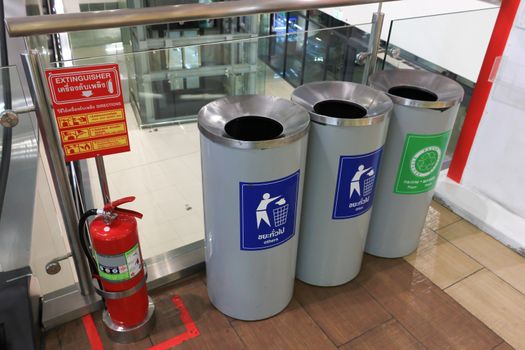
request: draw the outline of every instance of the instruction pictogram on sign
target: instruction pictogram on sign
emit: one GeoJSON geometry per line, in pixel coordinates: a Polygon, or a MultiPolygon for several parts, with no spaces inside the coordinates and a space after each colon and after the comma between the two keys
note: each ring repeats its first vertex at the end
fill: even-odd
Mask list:
{"type": "Polygon", "coordinates": [[[130,149],[119,71],[117,64],[102,65],[55,69],[46,71],[47,78],[51,94],[51,98],[64,151],[66,161],[71,161],[129,151],[130,149]]]}
{"type": "Polygon", "coordinates": [[[300,172],[298,171],[286,177],[266,182],[240,182],[240,214],[241,250],[257,250],[268,249],[283,244],[293,237],[295,232],[300,176],[300,172]]]}
{"type": "Polygon", "coordinates": [[[335,220],[347,219],[359,216],[365,213],[372,207],[374,196],[376,179],[378,173],[380,160],[382,152],[382,148],[370,153],[358,155],[346,155],[340,156],[337,184],[334,197],[334,204],[332,218],[335,220]]]}

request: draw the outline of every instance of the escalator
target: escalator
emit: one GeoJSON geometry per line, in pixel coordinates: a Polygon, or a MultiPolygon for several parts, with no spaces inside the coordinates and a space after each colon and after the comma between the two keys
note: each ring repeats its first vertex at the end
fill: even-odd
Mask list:
{"type": "MultiPolygon", "coordinates": [[[[20,116],[20,123],[13,127],[0,126],[0,254],[0,349],[39,349],[40,329],[40,297],[38,282],[32,273],[30,266],[31,254],[33,211],[35,196],[35,188],[38,154],[38,146],[34,126],[28,114],[20,116]]],[[[0,76],[0,112],[16,109],[26,105],[21,89],[17,68],[8,64],[12,63],[8,50],[14,49],[6,36],[4,17],[7,12],[18,6],[12,2],[0,0],[0,76]]]]}

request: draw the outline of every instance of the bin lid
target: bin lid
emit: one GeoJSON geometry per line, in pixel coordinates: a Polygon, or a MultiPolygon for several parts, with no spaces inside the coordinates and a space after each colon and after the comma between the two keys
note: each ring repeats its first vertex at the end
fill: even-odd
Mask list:
{"type": "Polygon", "coordinates": [[[201,133],[206,137],[214,142],[231,147],[243,149],[264,149],[278,147],[292,143],[307,134],[310,121],[306,110],[288,100],[271,96],[248,95],[246,96],[230,96],[211,102],[200,110],[198,117],[198,126],[201,133]]]}
{"type": "Polygon", "coordinates": [[[379,123],[385,120],[388,116],[393,107],[391,99],[384,93],[363,85],[349,82],[337,81],[319,82],[309,83],[299,87],[292,93],[292,100],[307,109],[310,113],[310,117],[314,122],[325,125],[342,126],[365,126],[379,123]]]}
{"type": "Polygon", "coordinates": [[[371,87],[386,92],[395,104],[412,107],[432,109],[444,109],[449,108],[458,104],[463,100],[464,91],[460,84],[442,75],[420,70],[406,69],[397,69],[377,72],[372,75],[369,80],[371,87]]]}

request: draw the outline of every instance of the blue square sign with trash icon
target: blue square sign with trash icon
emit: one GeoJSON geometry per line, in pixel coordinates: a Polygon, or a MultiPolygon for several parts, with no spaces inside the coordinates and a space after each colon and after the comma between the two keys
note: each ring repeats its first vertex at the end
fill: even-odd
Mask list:
{"type": "Polygon", "coordinates": [[[361,215],[368,211],[372,206],[382,149],[381,148],[373,152],[367,154],[352,156],[341,156],[340,158],[338,179],[336,188],[332,219],[347,219],[361,215]]]}
{"type": "Polygon", "coordinates": [[[245,182],[240,182],[240,246],[241,250],[261,250],[271,248],[280,245],[292,238],[295,232],[300,173],[298,170],[297,172],[284,178],[266,182],[251,183],[245,182]]]}

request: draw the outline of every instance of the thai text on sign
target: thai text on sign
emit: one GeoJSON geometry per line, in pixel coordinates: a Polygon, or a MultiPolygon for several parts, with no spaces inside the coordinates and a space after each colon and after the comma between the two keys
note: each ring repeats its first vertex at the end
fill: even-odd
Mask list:
{"type": "Polygon", "coordinates": [[[117,64],[102,65],[54,69],[46,71],[52,102],[66,160],[71,161],[129,151],[130,149],[119,70],[117,64]]]}

